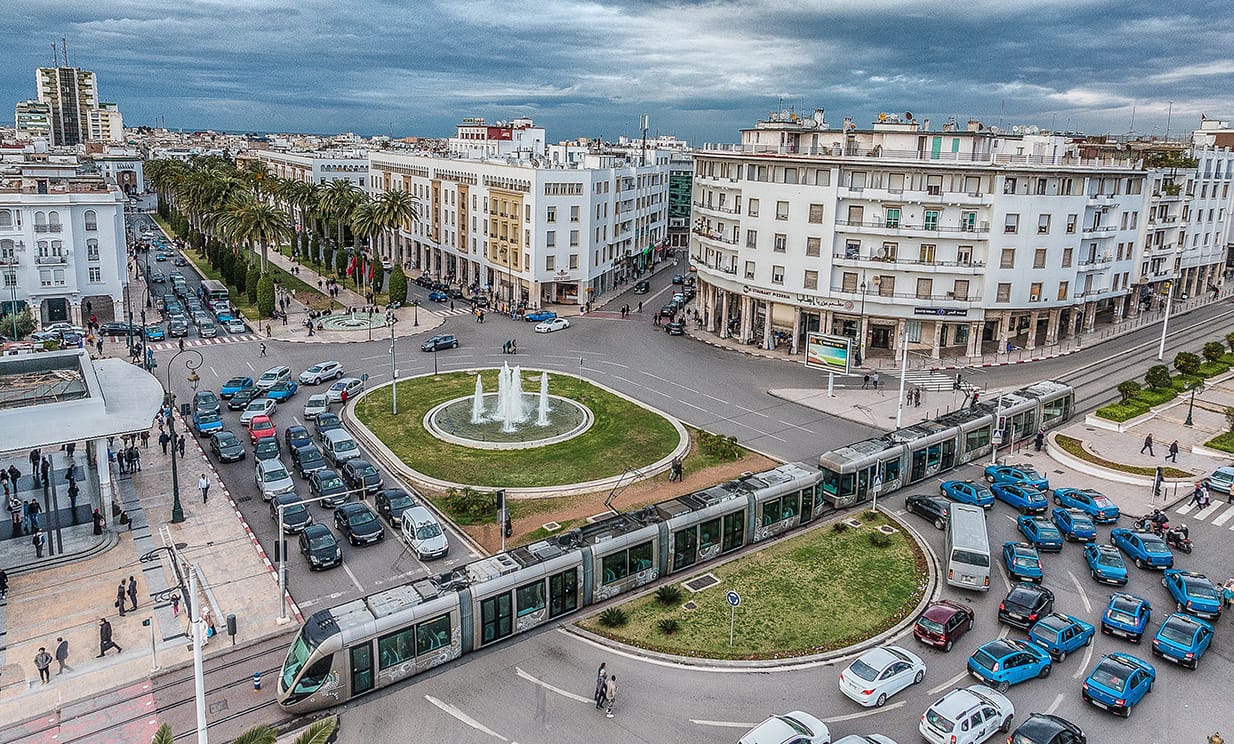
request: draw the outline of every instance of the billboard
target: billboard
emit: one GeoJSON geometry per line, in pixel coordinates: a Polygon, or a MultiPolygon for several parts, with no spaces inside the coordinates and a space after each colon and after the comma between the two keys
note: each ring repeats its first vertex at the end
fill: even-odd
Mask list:
{"type": "Polygon", "coordinates": [[[805,365],[809,367],[823,369],[844,374],[849,374],[851,370],[852,346],[852,339],[848,337],[815,333],[811,332],[807,334],[805,365]]]}

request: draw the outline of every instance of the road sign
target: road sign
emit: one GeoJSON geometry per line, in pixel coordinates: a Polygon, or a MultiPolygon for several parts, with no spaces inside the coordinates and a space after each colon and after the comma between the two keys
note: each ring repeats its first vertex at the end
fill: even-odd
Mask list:
{"type": "Polygon", "coordinates": [[[735,610],[740,605],[741,599],[739,594],[733,590],[729,590],[726,594],[726,600],[730,607],[730,647],[734,646],[735,626],[735,610]]]}
{"type": "Polygon", "coordinates": [[[726,597],[727,602],[734,608],[740,605],[741,599],[738,593],[731,590],[727,592],[726,597]]]}

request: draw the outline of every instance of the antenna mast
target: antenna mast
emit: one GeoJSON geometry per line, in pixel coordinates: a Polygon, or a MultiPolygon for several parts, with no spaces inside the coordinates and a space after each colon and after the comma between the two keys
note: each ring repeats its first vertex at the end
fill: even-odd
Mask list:
{"type": "Polygon", "coordinates": [[[640,125],[642,136],[642,160],[641,165],[645,166],[647,162],[647,134],[649,127],[649,115],[643,114],[640,118],[640,125]]]}
{"type": "Polygon", "coordinates": [[[69,59],[67,49],[67,40],[63,36],[61,41],[62,45],[64,62],[65,67],[69,67],[69,59]]]}
{"type": "Polygon", "coordinates": [[[51,46],[53,53],[53,68],[59,68],[58,56],[58,52],[57,45],[52,41],[51,46]]]}

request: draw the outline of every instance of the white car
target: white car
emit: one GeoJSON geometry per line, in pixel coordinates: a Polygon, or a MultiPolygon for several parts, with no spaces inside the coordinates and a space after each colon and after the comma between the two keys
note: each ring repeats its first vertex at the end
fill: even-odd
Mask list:
{"type": "Polygon", "coordinates": [[[303,409],[303,415],[306,420],[315,420],[318,415],[329,410],[329,404],[326,394],[317,394],[310,396],[303,409]]]}
{"type": "Polygon", "coordinates": [[[447,555],[449,547],[447,538],[439,523],[428,509],[416,504],[403,512],[400,529],[404,542],[416,555],[421,560],[429,560],[447,555]]]}
{"type": "Polygon", "coordinates": [[[224,323],[226,330],[230,333],[245,333],[248,329],[244,321],[238,318],[232,318],[224,323]]]}
{"type": "Polygon", "coordinates": [[[880,734],[868,734],[864,735],[848,735],[831,743],[833,744],[896,744],[896,742],[888,737],[880,734]]]}
{"type": "Polygon", "coordinates": [[[919,684],[925,678],[926,666],[920,656],[897,646],[871,648],[865,652],[840,673],[839,688],[846,696],[866,707],[882,707],[891,696],[912,684],[919,684]]]}
{"type": "Polygon", "coordinates": [[[1008,698],[993,689],[983,685],[973,685],[969,687],[950,691],[927,709],[920,719],[919,730],[925,740],[934,744],[979,744],[988,740],[997,732],[1008,732],[1014,715],[1014,707],[1008,698]]]}
{"type": "Polygon", "coordinates": [[[272,416],[277,406],[277,402],[269,398],[259,398],[251,401],[242,412],[240,416],[240,423],[247,427],[255,416],[272,416]]]}
{"type": "Polygon", "coordinates": [[[831,740],[828,727],[819,719],[803,711],[795,711],[781,715],[773,715],[752,729],[739,739],[738,744],[830,744],[831,740]]]}
{"type": "Polygon", "coordinates": [[[337,379],[328,389],[326,393],[327,399],[329,403],[340,402],[345,402],[353,397],[364,389],[364,382],[358,378],[347,378],[337,379]]]}
{"type": "Polygon", "coordinates": [[[535,333],[548,333],[570,327],[569,321],[563,317],[558,317],[538,323],[534,328],[535,333]]]}
{"type": "Polygon", "coordinates": [[[302,372],[299,376],[299,383],[307,385],[315,385],[329,379],[337,379],[342,377],[343,373],[343,369],[341,363],[337,361],[325,361],[313,365],[302,372]]]}

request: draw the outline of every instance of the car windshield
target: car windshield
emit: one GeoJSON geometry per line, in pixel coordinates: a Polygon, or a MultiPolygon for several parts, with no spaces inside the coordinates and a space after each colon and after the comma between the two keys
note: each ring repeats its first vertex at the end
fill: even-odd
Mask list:
{"type": "Polygon", "coordinates": [[[1021,470],[1021,474],[1025,479],[1036,480],[1040,480],[1041,476],[1036,470],[1029,468],[1021,470]]]}
{"type": "Polygon", "coordinates": [[[355,512],[351,514],[348,521],[353,526],[358,526],[367,524],[374,521],[375,517],[371,511],[364,509],[355,512]]]}
{"type": "Polygon", "coordinates": [[[340,488],[345,489],[346,487],[344,483],[340,477],[336,475],[332,475],[322,479],[318,482],[322,491],[327,491],[340,488]]]}
{"type": "Polygon", "coordinates": [[[309,464],[323,459],[322,453],[315,449],[309,449],[302,452],[299,456],[299,460],[302,465],[309,464]]]}
{"type": "Polygon", "coordinates": [[[260,454],[263,453],[274,452],[278,452],[278,442],[271,439],[263,439],[257,443],[255,451],[260,454]]]}
{"type": "Polygon", "coordinates": [[[331,385],[329,389],[331,391],[341,391],[347,387],[347,382],[343,381],[338,381],[331,385]]]}
{"type": "Polygon", "coordinates": [[[1126,681],[1124,667],[1116,662],[1106,661],[1099,665],[1092,673],[1091,678],[1093,681],[1114,691],[1123,691],[1126,681]]]}
{"type": "Polygon", "coordinates": [[[850,664],[849,671],[861,679],[869,681],[876,679],[880,671],[859,659],[850,664]]]}
{"type": "Polygon", "coordinates": [[[1176,618],[1172,618],[1162,625],[1159,634],[1164,639],[1188,648],[1192,644],[1194,637],[1193,627],[1189,624],[1182,621],[1176,618]]]}
{"type": "Polygon", "coordinates": [[[359,475],[368,478],[377,476],[378,474],[377,470],[373,466],[369,465],[369,466],[359,469],[359,475]]]}
{"type": "Polygon", "coordinates": [[[225,387],[243,387],[245,382],[244,378],[237,377],[229,380],[225,383],[225,387]]]}
{"type": "Polygon", "coordinates": [[[927,723],[943,733],[950,733],[955,728],[955,723],[938,713],[933,707],[926,711],[925,716],[927,723]]]}
{"type": "Polygon", "coordinates": [[[249,404],[247,408],[256,411],[264,411],[267,405],[266,399],[253,399],[249,404]]]}
{"type": "Polygon", "coordinates": [[[324,533],[311,537],[309,543],[310,548],[314,550],[324,549],[334,547],[335,541],[332,536],[324,533]]]}
{"type": "Polygon", "coordinates": [[[261,375],[260,380],[264,382],[273,382],[277,380],[279,376],[277,372],[266,372],[261,375]]]}
{"type": "Polygon", "coordinates": [[[1032,606],[1037,602],[1039,595],[1035,590],[1024,588],[1016,588],[1011,591],[1007,597],[1006,602],[1023,606],[1032,606]]]}
{"type": "Polygon", "coordinates": [[[430,539],[442,535],[441,526],[434,522],[417,524],[416,533],[417,539],[422,540],[430,539]]]}
{"type": "Polygon", "coordinates": [[[1058,630],[1054,627],[1043,620],[1036,625],[1032,630],[1032,634],[1044,640],[1049,641],[1055,640],[1058,636],[1058,630]]]}
{"type": "Polygon", "coordinates": [[[1186,592],[1189,596],[1207,599],[1217,599],[1217,594],[1213,587],[1207,582],[1191,579],[1193,580],[1184,580],[1184,584],[1186,592]]]}
{"type": "Polygon", "coordinates": [[[1093,523],[1088,518],[1075,515],[1072,515],[1072,523],[1074,529],[1083,530],[1088,530],[1090,531],[1095,529],[1093,523]]]}
{"type": "Polygon", "coordinates": [[[1120,622],[1132,624],[1136,622],[1136,617],[1138,606],[1134,602],[1120,598],[1116,598],[1111,604],[1108,611],[1109,618],[1120,622]]]}
{"type": "Polygon", "coordinates": [[[408,496],[403,495],[399,496],[396,496],[389,499],[389,504],[392,509],[396,509],[400,508],[404,509],[409,508],[413,505],[413,500],[408,496]]]}
{"type": "Polygon", "coordinates": [[[225,436],[219,436],[217,440],[219,447],[232,447],[240,445],[238,438],[234,434],[229,434],[225,436]]]}
{"type": "Polygon", "coordinates": [[[284,480],[289,478],[288,472],[281,468],[271,469],[265,471],[264,478],[267,483],[280,480],[284,480]]]}
{"type": "Polygon", "coordinates": [[[323,369],[322,365],[314,365],[310,367],[306,371],[310,373],[314,373],[314,374],[319,372],[323,369]]]}
{"type": "Polygon", "coordinates": [[[340,439],[336,441],[334,449],[338,452],[344,452],[356,449],[358,444],[354,440],[348,439],[340,439]]]}

